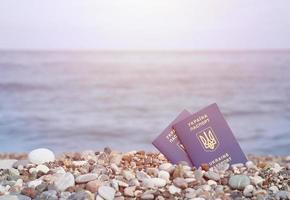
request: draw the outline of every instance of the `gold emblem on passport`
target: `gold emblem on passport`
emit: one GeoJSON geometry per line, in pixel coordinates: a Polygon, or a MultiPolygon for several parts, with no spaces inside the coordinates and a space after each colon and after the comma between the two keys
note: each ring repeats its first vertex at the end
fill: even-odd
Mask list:
{"type": "Polygon", "coordinates": [[[198,139],[200,143],[204,150],[208,152],[212,152],[215,151],[219,144],[219,142],[216,135],[212,129],[213,128],[209,127],[198,133],[197,134],[198,139]]]}

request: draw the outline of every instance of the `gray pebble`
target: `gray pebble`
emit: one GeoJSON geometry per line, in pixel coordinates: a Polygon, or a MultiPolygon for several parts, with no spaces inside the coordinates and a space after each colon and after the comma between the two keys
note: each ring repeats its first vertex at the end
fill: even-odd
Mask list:
{"type": "Polygon", "coordinates": [[[231,176],[229,180],[229,184],[231,188],[236,189],[242,190],[248,185],[250,185],[250,178],[248,176],[244,175],[235,175],[231,176]]]}

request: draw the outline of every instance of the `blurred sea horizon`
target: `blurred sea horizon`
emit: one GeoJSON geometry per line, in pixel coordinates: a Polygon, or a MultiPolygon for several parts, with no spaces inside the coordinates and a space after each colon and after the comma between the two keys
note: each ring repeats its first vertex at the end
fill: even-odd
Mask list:
{"type": "Polygon", "coordinates": [[[142,149],[150,151],[157,151],[151,143],[175,117],[183,108],[195,112],[216,101],[245,153],[259,154],[290,155],[290,51],[183,51],[171,52],[129,51],[125,52],[95,51],[10,51],[0,50],[0,152],[20,152],[29,151],[38,147],[46,147],[58,152],[77,151],[90,149],[99,150],[106,146],[117,150],[126,151],[142,149]]]}

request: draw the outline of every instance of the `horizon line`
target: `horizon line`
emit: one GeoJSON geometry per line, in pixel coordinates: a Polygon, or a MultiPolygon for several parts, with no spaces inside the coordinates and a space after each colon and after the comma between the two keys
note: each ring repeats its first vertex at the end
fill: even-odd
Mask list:
{"type": "Polygon", "coordinates": [[[234,49],[108,49],[86,48],[73,48],[69,49],[63,48],[57,48],[53,49],[49,48],[45,49],[45,48],[34,49],[30,48],[25,49],[23,48],[0,48],[0,52],[102,52],[104,53],[108,52],[112,53],[116,52],[117,53],[122,52],[126,53],[127,52],[137,52],[135,53],[142,52],[162,52],[166,53],[175,52],[185,52],[183,53],[190,52],[200,53],[207,52],[238,52],[236,53],[243,52],[286,52],[290,51],[290,48],[270,48],[250,49],[252,48],[246,49],[243,48],[239,49],[240,48],[234,49]]]}

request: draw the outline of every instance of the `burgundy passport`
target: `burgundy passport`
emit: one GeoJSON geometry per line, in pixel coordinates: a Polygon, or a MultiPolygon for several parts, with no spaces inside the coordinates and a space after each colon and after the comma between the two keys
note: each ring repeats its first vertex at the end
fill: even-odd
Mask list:
{"type": "Polygon", "coordinates": [[[204,163],[208,163],[210,167],[215,166],[224,162],[227,162],[231,164],[238,163],[245,163],[247,160],[232,132],[219,109],[217,104],[213,104],[196,113],[177,123],[173,126],[180,140],[183,144],[192,162],[197,167],[204,163]]]}
{"type": "Polygon", "coordinates": [[[186,152],[185,151],[184,147],[180,142],[180,141],[175,133],[175,131],[172,127],[175,123],[180,121],[190,116],[191,115],[188,111],[184,110],[177,116],[177,118],[170,123],[165,129],[152,143],[168,160],[174,164],[178,164],[179,162],[183,161],[187,162],[189,166],[193,166],[186,152]]]}

